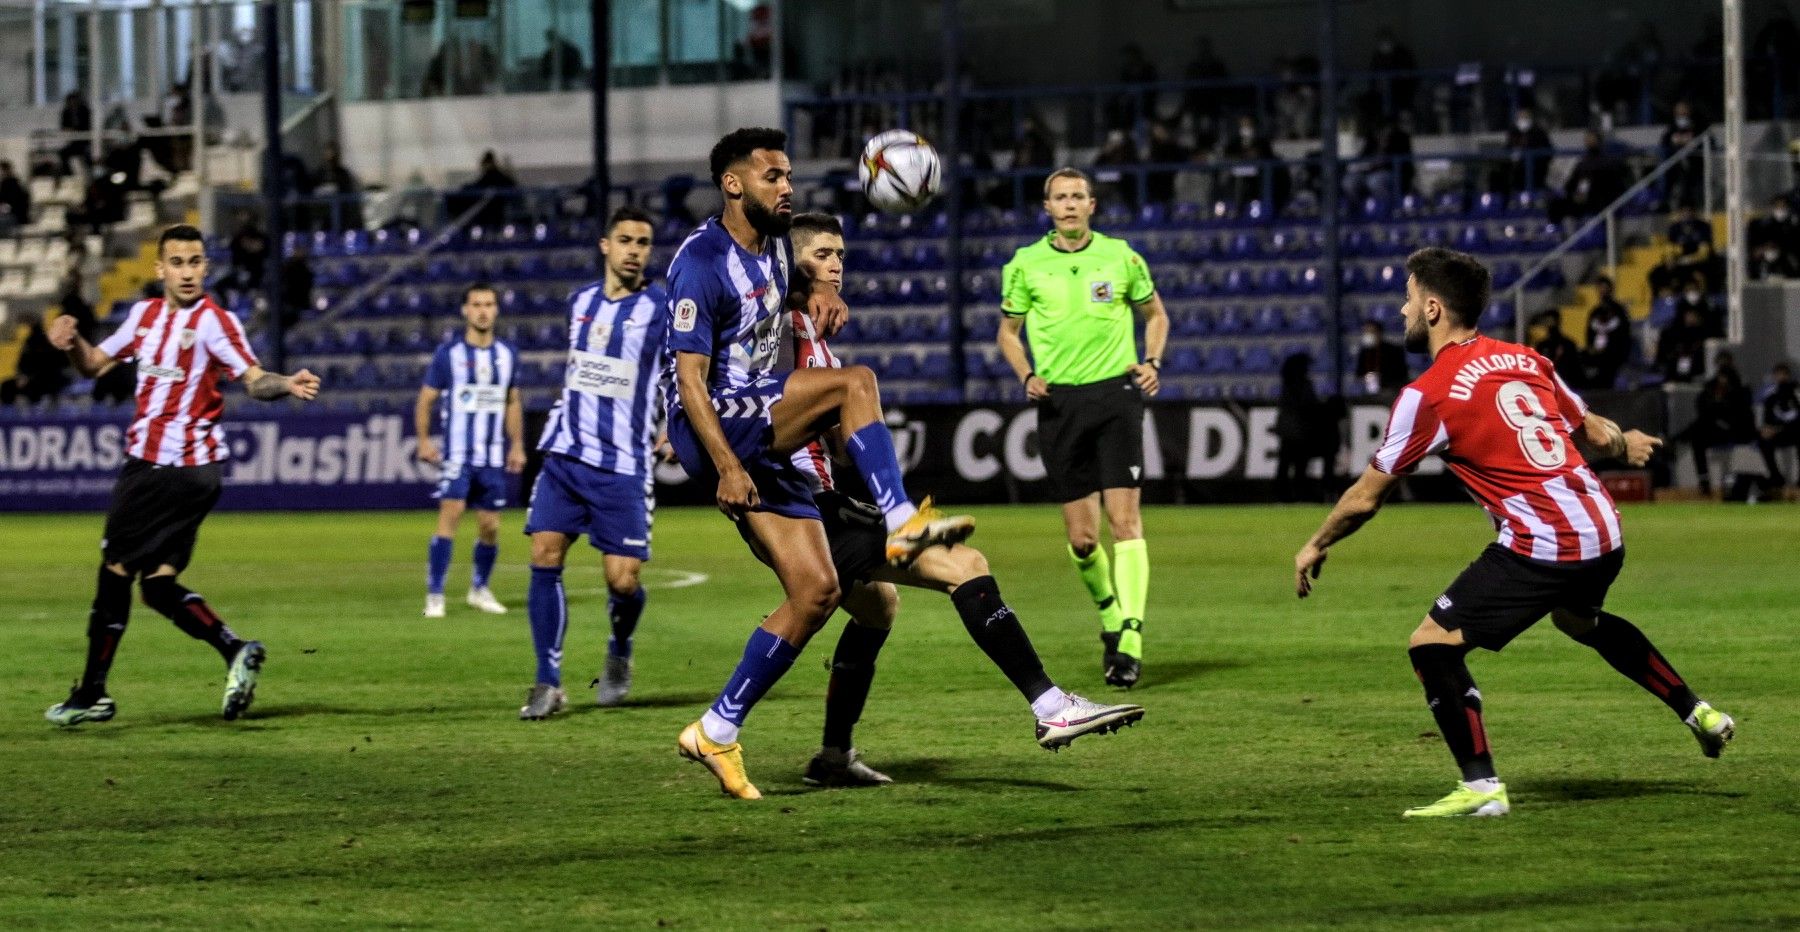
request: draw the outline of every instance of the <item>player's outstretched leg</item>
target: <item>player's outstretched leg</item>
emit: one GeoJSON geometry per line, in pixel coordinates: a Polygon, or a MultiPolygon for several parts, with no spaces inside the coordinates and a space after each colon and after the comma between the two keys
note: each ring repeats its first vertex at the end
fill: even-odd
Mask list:
{"type": "MultiPolygon", "coordinates": [[[[1510,811],[1505,785],[1498,780],[1483,727],[1481,696],[1466,666],[1465,657],[1472,648],[1467,644],[1417,643],[1408,650],[1416,673],[1423,687],[1429,707],[1462,774],[1462,782],[1452,793],[1429,805],[1407,809],[1404,817],[1499,816],[1510,811]]],[[[1427,623],[1441,632],[1434,620],[1427,623]]]]}
{"type": "MultiPolygon", "coordinates": [[[[567,627],[567,611],[562,565],[542,566],[534,564],[531,569],[531,579],[528,590],[528,614],[536,659],[535,682],[519,712],[521,720],[541,720],[563,710],[566,705],[566,697],[561,687],[560,671],[564,639],[567,627]]],[[[534,538],[534,551],[539,548],[534,538]]]]}
{"type": "Polygon", "coordinates": [[[227,683],[222,704],[222,716],[229,720],[239,718],[253,702],[255,687],[267,652],[260,642],[241,640],[210,607],[201,596],[182,585],[173,573],[145,577],[140,584],[144,603],[172,621],[184,633],[213,647],[228,666],[227,683]]]}
{"type": "Polygon", "coordinates": [[[1553,616],[1556,625],[1577,642],[1593,649],[1617,671],[1662,701],[1688,726],[1708,758],[1718,758],[1735,733],[1735,721],[1731,716],[1714,708],[1696,695],[1641,630],[1630,621],[1607,612],[1599,613],[1597,620],[1590,622],[1570,612],[1559,610],[1553,616]]]}
{"type": "Polygon", "coordinates": [[[45,711],[47,721],[64,726],[111,720],[116,712],[116,707],[106,688],[106,682],[116,651],[128,624],[131,604],[131,576],[102,565],[98,572],[95,595],[90,611],[86,662],[81,679],[73,688],[68,698],[45,711]]]}
{"type": "Polygon", "coordinates": [[[609,595],[608,612],[611,628],[604,668],[595,682],[597,705],[614,706],[621,704],[628,695],[632,684],[633,662],[633,637],[647,602],[647,595],[639,580],[641,562],[632,558],[608,554],[605,559],[609,595]]]}
{"type": "Polygon", "coordinates": [[[881,510],[888,531],[887,556],[890,563],[903,566],[929,546],[961,542],[974,533],[974,519],[965,515],[944,515],[932,507],[929,496],[915,508],[904,489],[903,472],[882,416],[880,395],[873,371],[861,365],[838,368],[811,368],[797,370],[786,379],[781,399],[769,410],[774,431],[773,451],[786,455],[817,438],[817,424],[835,422],[845,450],[881,510]]]}
{"type": "Polygon", "coordinates": [[[865,707],[876,670],[876,662],[897,614],[898,600],[891,583],[858,583],[845,594],[842,607],[851,616],[842,629],[833,657],[827,691],[821,750],[809,761],[803,773],[803,782],[816,786],[847,787],[875,786],[893,782],[891,778],[862,761],[854,743],[853,731],[865,707]]]}

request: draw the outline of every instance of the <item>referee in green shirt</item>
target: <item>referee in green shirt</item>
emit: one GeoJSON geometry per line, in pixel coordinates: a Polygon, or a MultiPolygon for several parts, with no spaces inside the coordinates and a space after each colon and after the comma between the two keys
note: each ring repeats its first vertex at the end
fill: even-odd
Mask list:
{"type": "Polygon", "coordinates": [[[1135,684],[1141,675],[1142,633],[1149,569],[1140,513],[1145,398],[1158,393],[1158,370],[1168,331],[1168,319],[1145,262],[1125,241],[1094,232],[1089,225],[1096,206],[1091,180],[1079,170],[1063,167],[1046,179],[1044,206],[1055,226],[1043,239],[1019,249],[1004,270],[999,348],[1039,408],[1039,443],[1051,488],[1062,505],[1070,556],[1100,612],[1106,683],[1126,688],[1135,684]],[[1114,538],[1112,566],[1098,539],[1102,503],[1114,538]],[[1145,357],[1140,363],[1134,335],[1133,310],[1145,316],[1145,357]],[[1029,329],[1030,356],[1020,333],[1029,329]]]}

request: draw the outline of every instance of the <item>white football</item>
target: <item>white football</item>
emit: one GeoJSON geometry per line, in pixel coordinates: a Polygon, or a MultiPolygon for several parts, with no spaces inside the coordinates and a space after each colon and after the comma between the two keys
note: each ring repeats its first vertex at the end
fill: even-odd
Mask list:
{"type": "Polygon", "coordinates": [[[934,198],[940,190],[940,160],[935,148],[921,136],[908,130],[894,129],[879,134],[869,139],[862,152],[858,168],[860,180],[866,197],[873,206],[886,213],[907,213],[918,209],[934,198]]]}

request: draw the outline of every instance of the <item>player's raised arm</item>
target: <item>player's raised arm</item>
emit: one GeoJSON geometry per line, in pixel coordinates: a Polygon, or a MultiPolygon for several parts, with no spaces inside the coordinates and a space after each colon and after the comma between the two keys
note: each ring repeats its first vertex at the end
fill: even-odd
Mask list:
{"type": "Polygon", "coordinates": [[[67,315],[61,315],[52,321],[46,335],[52,346],[67,354],[74,368],[84,377],[97,378],[117,365],[117,360],[111,355],[84,339],[78,332],[74,318],[67,315]]]}
{"type": "Polygon", "coordinates": [[[1296,594],[1303,599],[1310,593],[1313,580],[1319,577],[1330,546],[1354,533],[1377,513],[1399,478],[1371,465],[1341,497],[1326,520],[1295,556],[1296,594]]]}
{"type": "Polygon", "coordinates": [[[317,396],[321,383],[319,377],[304,368],[289,376],[267,371],[258,365],[251,365],[244,373],[246,390],[250,397],[263,401],[276,401],[290,396],[305,401],[313,400],[317,396]]]}
{"type": "Polygon", "coordinates": [[[682,351],[676,355],[676,380],[679,397],[696,436],[702,443],[720,476],[716,498],[719,509],[728,515],[736,516],[756,505],[759,499],[754,484],[729,443],[707,387],[711,359],[705,354],[682,351]]]}

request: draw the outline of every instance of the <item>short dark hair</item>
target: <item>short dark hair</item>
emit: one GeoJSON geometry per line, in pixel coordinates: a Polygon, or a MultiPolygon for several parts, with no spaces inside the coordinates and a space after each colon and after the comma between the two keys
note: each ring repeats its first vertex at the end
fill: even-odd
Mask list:
{"type": "Polygon", "coordinates": [[[798,243],[817,235],[826,233],[836,235],[842,238],[844,234],[843,226],[839,218],[831,214],[820,212],[808,212],[795,215],[791,221],[789,233],[791,241],[798,243]]]}
{"type": "Polygon", "coordinates": [[[1088,174],[1074,167],[1066,166],[1056,170],[1046,177],[1043,186],[1044,199],[1048,200],[1052,183],[1056,180],[1065,178],[1081,180],[1087,193],[1091,198],[1095,193],[1093,180],[1088,174]]]}
{"type": "Polygon", "coordinates": [[[654,227],[654,221],[650,214],[640,208],[628,204],[615,209],[609,217],[606,224],[605,233],[609,235],[621,222],[641,222],[654,227]]]}
{"type": "Polygon", "coordinates": [[[158,256],[164,255],[166,244],[176,241],[200,243],[204,249],[205,237],[199,229],[189,224],[177,224],[168,227],[160,234],[158,242],[158,256]]]}
{"type": "Polygon", "coordinates": [[[1489,300],[1491,288],[1491,273],[1481,262],[1469,254],[1441,247],[1425,247],[1411,254],[1405,262],[1406,271],[1416,279],[1420,288],[1438,297],[1455,317],[1459,324],[1466,327],[1475,327],[1489,300]]]}
{"type": "Polygon", "coordinates": [[[484,280],[479,280],[467,286],[462,293],[461,304],[467,305],[473,293],[480,291],[485,291],[494,294],[498,300],[498,291],[492,283],[484,280]]]}
{"type": "Polygon", "coordinates": [[[749,157],[753,151],[760,149],[779,151],[785,151],[788,136],[781,130],[762,127],[748,127],[735,130],[721,138],[710,152],[710,167],[713,184],[718,185],[727,171],[735,164],[749,157]]]}

